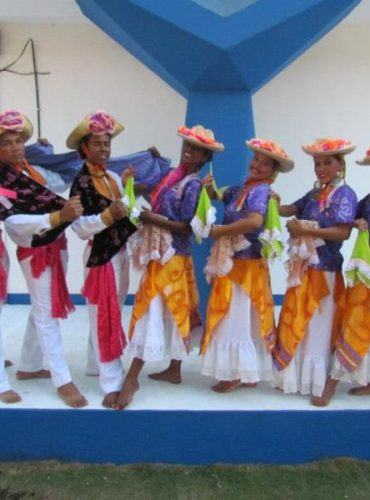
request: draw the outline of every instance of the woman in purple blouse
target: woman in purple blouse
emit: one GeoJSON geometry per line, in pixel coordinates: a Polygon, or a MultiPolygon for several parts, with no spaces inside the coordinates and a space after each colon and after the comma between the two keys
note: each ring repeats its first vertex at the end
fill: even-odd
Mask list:
{"type": "MultiPolygon", "coordinates": [[[[191,223],[196,211],[202,186],[198,173],[207,161],[211,160],[213,152],[223,151],[224,146],[216,141],[212,131],[199,125],[191,128],[183,126],[178,129],[178,135],[183,138],[180,165],[166,176],[149,195],[151,210],[146,210],[141,213],[140,220],[151,232],[148,239],[143,238],[142,247],[153,246],[157,240],[160,244],[150,250],[149,255],[160,254],[155,258],[150,258],[142,277],[133,309],[129,333],[130,342],[129,351],[133,360],[124,382],[116,404],[117,409],[122,409],[128,405],[139,388],[138,377],[145,361],[159,361],[169,355],[171,362],[167,370],[150,375],[151,378],[177,384],[181,383],[181,364],[187,357],[191,329],[201,324],[198,309],[198,297],[191,253],[192,232],[191,223]]],[[[137,194],[145,192],[145,186],[135,186],[137,194]]]]}
{"type": "MultiPolygon", "coordinates": [[[[361,272],[356,275],[362,277],[352,282],[348,280],[346,309],[341,326],[341,330],[336,342],[333,365],[322,396],[313,398],[313,404],[317,406],[327,406],[334,395],[336,387],[339,381],[358,384],[358,387],[350,388],[349,395],[370,395],[370,359],[369,355],[370,341],[370,263],[363,260],[357,261],[358,255],[353,265],[358,266],[361,272]]],[[[367,231],[370,227],[370,193],[358,203],[356,215],[353,226],[360,231],[367,231]]],[[[361,165],[370,165],[370,148],[363,159],[356,162],[361,165]]]]}
{"type": "MultiPolygon", "coordinates": [[[[232,186],[223,192],[222,199],[225,206],[225,213],[222,225],[213,225],[210,234],[215,239],[214,254],[219,256],[224,250],[232,249],[231,259],[219,259],[219,265],[215,262],[211,291],[208,303],[206,327],[201,346],[202,362],[202,374],[214,377],[219,381],[211,388],[217,392],[230,392],[242,387],[254,387],[260,380],[272,380],[272,364],[271,351],[275,341],[274,307],[267,262],[261,255],[262,244],[259,239],[265,220],[269,198],[271,191],[270,185],[275,179],[278,172],[288,172],[295,166],[282,148],[274,142],[261,139],[253,139],[246,142],[247,146],[254,151],[254,156],[250,162],[248,176],[243,186],[232,186]]],[[[208,178],[209,184],[213,180],[208,178]]]]}
{"type": "MultiPolygon", "coordinates": [[[[356,147],[348,141],[340,139],[320,139],[314,143],[303,147],[304,151],[313,157],[317,180],[312,190],[291,205],[280,205],[280,215],[293,218],[286,224],[291,238],[291,248],[299,248],[296,254],[295,266],[300,266],[301,271],[298,275],[299,283],[289,287],[286,293],[279,320],[277,344],[273,352],[274,362],[277,368],[275,385],[287,393],[311,394],[315,397],[322,395],[329,369],[331,354],[345,306],[345,290],[342,269],[343,258],[340,252],[343,241],[349,238],[352,224],[356,213],[357,201],[355,193],[344,181],[345,167],[344,155],[353,151],[356,147]],[[305,262],[301,248],[310,249],[307,253],[305,262]]],[[[292,256],[288,264],[293,265],[292,256]]]]}

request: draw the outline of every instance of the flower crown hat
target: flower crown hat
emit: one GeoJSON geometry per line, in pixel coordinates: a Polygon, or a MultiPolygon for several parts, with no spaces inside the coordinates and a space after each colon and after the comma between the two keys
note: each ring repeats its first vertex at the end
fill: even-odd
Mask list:
{"type": "Polygon", "coordinates": [[[303,151],[311,156],[323,156],[344,155],[348,154],[355,150],[356,146],[351,141],[343,139],[337,138],[320,138],[316,139],[314,143],[302,146],[303,151]]]}
{"type": "Polygon", "coordinates": [[[213,131],[205,128],[201,125],[197,125],[189,128],[184,125],[178,128],[177,134],[185,140],[193,144],[195,144],[205,149],[210,150],[214,152],[220,152],[224,151],[224,145],[216,141],[213,131]]]}
{"type": "Polygon", "coordinates": [[[254,151],[259,152],[273,159],[278,162],[277,170],[282,173],[286,173],[290,171],[294,168],[294,162],[289,158],[287,154],[281,146],[277,143],[273,141],[259,138],[253,138],[246,141],[246,146],[250,149],[254,151]]]}
{"type": "Polygon", "coordinates": [[[362,165],[370,165],[370,148],[366,151],[365,156],[363,159],[356,161],[357,164],[362,165]]]}
{"type": "Polygon", "coordinates": [[[33,127],[31,122],[28,117],[22,114],[18,111],[13,109],[6,109],[0,113],[0,135],[10,131],[12,132],[21,133],[26,141],[32,136],[33,132],[33,127]]]}
{"type": "Polygon", "coordinates": [[[67,147],[71,149],[78,149],[83,138],[88,135],[103,135],[108,134],[113,138],[124,130],[124,126],[115,119],[115,118],[104,111],[99,110],[86,116],[73,130],[69,135],[66,142],[67,147]]]}

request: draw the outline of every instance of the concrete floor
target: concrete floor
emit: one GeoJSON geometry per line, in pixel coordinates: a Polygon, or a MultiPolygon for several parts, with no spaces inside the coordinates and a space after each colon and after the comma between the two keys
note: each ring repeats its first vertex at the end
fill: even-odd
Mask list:
{"type": "MultiPolygon", "coordinates": [[[[183,366],[183,383],[179,386],[153,381],[148,378],[147,374],[165,367],[167,363],[151,363],[144,367],[140,381],[140,389],[128,409],[133,410],[268,410],[304,410],[321,411],[309,405],[309,396],[293,395],[285,395],[265,384],[253,389],[241,389],[229,394],[217,394],[210,390],[213,380],[200,375],[200,359],[195,350],[183,366]]],[[[7,369],[11,385],[22,397],[23,401],[10,407],[12,408],[43,409],[63,409],[67,408],[59,398],[50,380],[38,380],[16,381],[15,376],[25,327],[30,306],[5,305],[1,319],[5,354],[7,359],[11,359],[15,365],[7,369]]],[[[85,306],[77,306],[75,311],[68,319],[61,322],[66,357],[71,369],[73,380],[90,403],[84,411],[91,409],[102,409],[101,402],[103,395],[98,384],[98,377],[85,376],[86,353],[88,326],[87,310],[85,306]]],[[[370,397],[354,397],[347,394],[348,386],[341,383],[330,406],[326,410],[370,409],[370,397]]],[[[131,307],[125,307],[123,312],[124,324],[126,331],[130,315],[131,307]]],[[[124,355],[123,361],[126,368],[130,360],[124,355]]]]}

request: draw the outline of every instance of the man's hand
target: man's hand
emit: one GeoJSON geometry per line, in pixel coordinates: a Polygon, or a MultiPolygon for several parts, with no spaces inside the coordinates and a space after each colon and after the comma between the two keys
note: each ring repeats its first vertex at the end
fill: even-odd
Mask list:
{"type": "Polygon", "coordinates": [[[66,201],[63,207],[60,212],[60,223],[63,224],[63,223],[73,221],[82,215],[83,211],[83,207],[80,200],[80,196],[74,196],[66,201]]]}
{"type": "Polygon", "coordinates": [[[117,221],[122,219],[126,217],[127,215],[127,209],[125,205],[124,205],[122,201],[118,200],[119,201],[113,201],[110,206],[109,209],[110,212],[114,221],[117,221]]]}
{"type": "Polygon", "coordinates": [[[133,176],[134,178],[135,174],[135,170],[133,166],[131,165],[130,165],[122,172],[121,177],[121,181],[123,186],[125,186],[129,177],[133,176]]]}
{"type": "Polygon", "coordinates": [[[148,148],[147,151],[151,153],[153,157],[158,158],[162,157],[161,156],[160,152],[159,151],[155,146],[152,146],[148,148]]]}

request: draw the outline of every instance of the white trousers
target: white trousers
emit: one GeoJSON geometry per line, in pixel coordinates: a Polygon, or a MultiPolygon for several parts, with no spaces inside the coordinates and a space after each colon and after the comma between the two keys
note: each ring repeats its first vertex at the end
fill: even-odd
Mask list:
{"type": "MultiPolygon", "coordinates": [[[[123,378],[124,372],[121,357],[109,362],[101,362],[98,340],[97,319],[99,306],[87,303],[89,318],[89,336],[87,358],[87,368],[86,373],[89,375],[99,375],[99,383],[104,393],[106,394],[120,390],[123,382],[123,378]]],[[[122,250],[111,259],[113,267],[118,295],[119,306],[122,308],[128,292],[129,280],[129,258],[126,250],[122,250]]],[[[86,265],[91,250],[91,246],[87,245],[84,252],[85,278],[89,270],[86,265]]]]}
{"type": "MultiPolygon", "coordinates": [[[[7,391],[11,389],[9,383],[7,374],[4,366],[5,358],[3,349],[2,334],[2,330],[0,326],[0,393],[7,391]]],[[[9,258],[7,250],[5,249],[3,257],[1,259],[1,263],[8,276],[9,270],[9,258]]],[[[0,317],[1,315],[2,308],[4,303],[0,301],[0,317]]],[[[1,234],[0,237],[1,239],[1,234]]]]}
{"type": "Polygon", "coordinates": [[[259,318],[249,296],[236,284],[232,283],[232,299],[229,311],[216,327],[206,351],[203,356],[201,374],[208,376],[212,376],[219,380],[240,380],[244,383],[254,383],[264,380],[271,380],[273,371],[272,366],[272,358],[260,336],[259,318]]]}
{"type": "MultiPolygon", "coordinates": [[[[0,393],[6,392],[7,391],[11,389],[6,371],[4,365],[5,361],[4,350],[3,352],[2,331],[0,327],[0,393]]],[[[0,302],[0,316],[3,305],[3,302],[0,302]]]]}
{"type": "MultiPolygon", "coordinates": [[[[22,344],[20,370],[25,371],[34,372],[43,369],[49,369],[54,384],[57,388],[72,381],[71,375],[64,356],[59,321],[51,316],[52,307],[51,296],[51,267],[48,266],[39,278],[33,278],[31,268],[31,256],[19,262],[30,294],[31,306],[31,310],[28,319],[28,323],[22,344]]],[[[66,269],[68,257],[66,251],[61,251],[64,268],[66,269]]]]}

